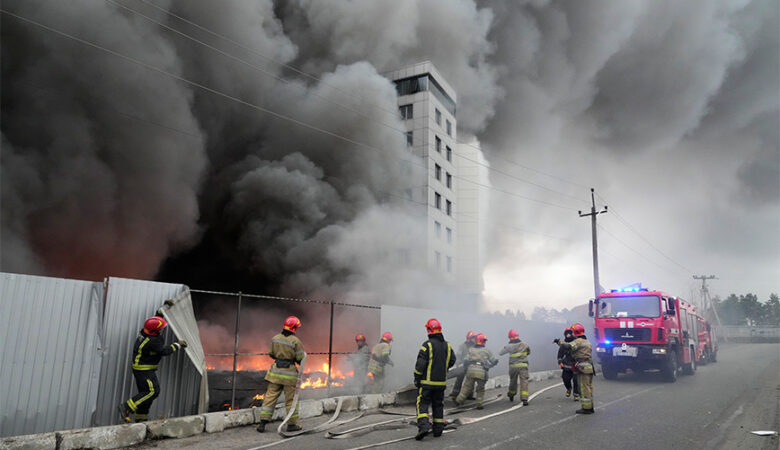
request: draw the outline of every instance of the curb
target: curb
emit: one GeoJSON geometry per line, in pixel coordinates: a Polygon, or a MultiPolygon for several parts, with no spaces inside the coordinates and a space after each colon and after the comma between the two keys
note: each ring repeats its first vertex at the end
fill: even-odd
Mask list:
{"type": "MultiPolygon", "coordinates": [[[[97,427],[8,437],[0,439],[0,449],[17,450],[60,450],[84,448],[103,449],[123,448],[139,444],[146,440],[183,438],[203,433],[218,433],[230,428],[255,424],[260,422],[260,408],[248,408],[231,411],[221,411],[189,416],[155,420],[143,423],[97,427]]],[[[407,399],[395,392],[390,393],[357,395],[327,398],[319,400],[304,400],[299,402],[299,418],[304,419],[334,412],[339,398],[343,398],[342,412],[372,410],[391,405],[404,405],[409,403],[407,399]]],[[[484,388],[491,389],[509,386],[509,375],[501,375],[489,379],[484,388]]],[[[561,372],[558,370],[531,372],[529,376],[530,381],[540,381],[553,378],[561,372]]],[[[279,402],[271,420],[284,420],[284,402],[279,402]]]]}

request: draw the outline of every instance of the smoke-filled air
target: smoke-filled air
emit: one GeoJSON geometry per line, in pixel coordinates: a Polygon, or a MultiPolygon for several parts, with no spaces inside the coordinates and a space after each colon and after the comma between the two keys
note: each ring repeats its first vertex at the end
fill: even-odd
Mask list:
{"type": "Polygon", "coordinates": [[[776,293],[780,267],[779,8],[777,1],[483,1],[457,0],[353,2],[313,0],[232,2],[168,0],[5,0],[2,4],[2,271],[96,280],[108,275],[185,283],[192,287],[381,304],[443,304],[457,296],[436,270],[407,263],[424,244],[426,203],[413,200],[405,191],[428,175],[424,160],[407,152],[395,87],[387,72],[430,60],[457,94],[457,141],[479,147],[484,179],[480,185],[480,273],[485,283],[478,303],[485,309],[530,311],[536,306],[571,308],[593,296],[590,222],[576,213],[591,211],[590,187],[595,188],[597,208],[608,204],[610,212],[599,216],[601,283],[607,289],[637,282],[687,297],[696,286],[691,273],[717,273],[724,292],[776,293]]]}

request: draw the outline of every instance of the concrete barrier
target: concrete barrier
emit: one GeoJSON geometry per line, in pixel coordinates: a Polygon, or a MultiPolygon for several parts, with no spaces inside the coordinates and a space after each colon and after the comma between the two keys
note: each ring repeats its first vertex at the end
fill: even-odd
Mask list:
{"type": "Polygon", "coordinates": [[[142,442],[146,439],[147,429],[145,424],[139,423],[135,424],[120,425],[81,429],[57,432],[58,450],[91,448],[106,449],[110,449],[128,447],[142,442]]]}
{"type": "Polygon", "coordinates": [[[147,431],[147,437],[150,439],[173,438],[182,438],[202,433],[204,430],[205,418],[201,415],[197,416],[188,416],[151,421],[146,423],[147,431]]]}
{"type": "Polygon", "coordinates": [[[53,431],[49,433],[45,433],[29,435],[23,435],[3,438],[0,442],[0,448],[12,450],[52,450],[56,449],[56,435],[53,431]]]}

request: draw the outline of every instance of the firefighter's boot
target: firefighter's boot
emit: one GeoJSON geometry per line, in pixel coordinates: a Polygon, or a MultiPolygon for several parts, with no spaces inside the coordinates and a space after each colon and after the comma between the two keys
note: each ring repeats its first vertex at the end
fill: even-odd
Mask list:
{"type": "Polygon", "coordinates": [[[433,436],[435,437],[439,437],[443,434],[444,424],[442,423],[434,423],[433,426],[433,436]]]}
{"type": "Polygon", "coordinates": [[[579,401],[580,400],[580,396],[578,394],[574,394],[573,400],[575,401],[579,401]]]}
{"type": "Polygon", "coordinates": [[[528,406],[529,404],[528,400],[522,400],[522,405],[524,406],[528,406]]]}
{"type": "Polygon", "coordinates": [[[288,432],[292,432],[301,431],[302,429],[303,428],[296,424],[288,424],[287,427],[286,431],[288,432]]]}
{"type": "Polygon", "coordinates": [[[514,400],[514,395],[512,394],[508,394],[508,398],[510,402],[513,402],[514,400]]]}
{"type": "Polygon", "coordinates": [[[269,422],[266,420],[261,420],[256,429],[257,432],[263,433],[265,430],[266,424],[269,422]]]}
{"type": "Polygon", "coordinates": [[[431,427],[430,423],[426,420],[423,421],[420,421],[419,425],[418,423],[418,432],[415,436],[415,440],[421,440],[431,432],[431,427]]]}
{"type": "MultiPolygon", "coordinates": [[[[567,398],[571,396],[571,390],[567,389],[565,394],[565,398],[566,396],[567,398]]],[[[575,397],[576,399],[576,396],[575,397]]]]}
{"type": "Polygon", "coordinates": [[[125,402],[122,402],[118,407],[119,413],[122,421],[126,423],[128,423],[132,422],[132,418],[130,416],[131,412],[132,412],[129,407],[125,402]]]}
{"type": "Polygon", "coordinates": [[[575,413],[580,414],[594,414],[594,410],[592,409],[586,409],[583,408],[576,410],[575,413]]]}

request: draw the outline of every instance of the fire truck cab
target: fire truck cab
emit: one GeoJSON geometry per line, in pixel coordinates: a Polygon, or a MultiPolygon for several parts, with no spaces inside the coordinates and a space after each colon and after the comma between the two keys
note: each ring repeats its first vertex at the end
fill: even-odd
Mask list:
{"type": "Polygon", "coordinates": [[[662,292],[639,287],[632,287],[601,294],[590,303],[589,313],[595,321],[596,354],[605,379],[616,379],[620,372],[632,371],[659,370],[665,381],[675,382],[679,372],[689,375],[695,374],[697,356],[700,350],[699,337],[700,322],[694,306],[681,299],[662,292]]]}

